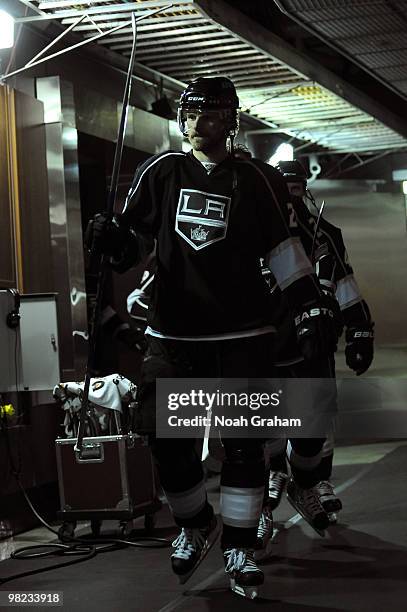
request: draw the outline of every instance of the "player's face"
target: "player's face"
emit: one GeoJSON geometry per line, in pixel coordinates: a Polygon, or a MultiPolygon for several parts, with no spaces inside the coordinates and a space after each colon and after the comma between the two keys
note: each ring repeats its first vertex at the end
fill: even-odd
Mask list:
{"type": "Polygon", "coordinates": [[[226,140],[225,125],[224,120],[222,115],[222,111],[214,110],[199,111],[197,110],[191,110],[186,113],[186,124],[188,135],[188,139],[193,149],[197,151],[201,151],[205,152],[210,150],[219,145],[221,142],[226,140]]]}
{"type": "Polygon", "coordinates": [[[304,197],[305,195],[305,187],[304,183],[300,182],[288,182],[287,185],[290,195],[300,197],[304,197]]]}

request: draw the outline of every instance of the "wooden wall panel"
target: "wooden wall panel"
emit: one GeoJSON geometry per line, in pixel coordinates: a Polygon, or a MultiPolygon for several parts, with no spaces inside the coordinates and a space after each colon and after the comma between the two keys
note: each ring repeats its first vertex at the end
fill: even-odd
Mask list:
{"type": "Polygon", "coordinates": [[[15,97],[16,131],[17,145],[17,160],[19,179],[19,214],[20,220],[22,268],[24,292],[29,293],[46,292],[53,291],[51,241],[50,233],[48,183],[43,103],[16,90],[15,97]]]}
{"type": "Polygon", "coordinates": [[[11,287],[16,287],[16,277],[14,255],[15,249],[13,229],[12,208],[12,195],[9,156],[8,112],[8,88],[0,85],[0,287],[6,288],[11,287]]]}

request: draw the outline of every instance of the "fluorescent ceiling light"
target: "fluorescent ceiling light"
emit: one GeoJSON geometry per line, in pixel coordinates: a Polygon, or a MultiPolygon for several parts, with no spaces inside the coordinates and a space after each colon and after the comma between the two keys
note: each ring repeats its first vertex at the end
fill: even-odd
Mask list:
{"type": "Polygon", "coordinates": [[[14,44],[14,19],[6,12],[0,9],[0,49],[11,48],[14,44]]]}
{"type": "Polygon", "coordinates": [[[268,162],[270,165],[275,166],[281,161],[293,161],[294,157],[294,150],[292,145],[287,143],[281,143],[278,147],[275,153],[270,158],[268,162]]]}
{"type": "Polygon", "coordinates": [[[403,192],[406,196],[407,194],[407,182],[405,179],[402,183],[402,186],[403,192]]]}

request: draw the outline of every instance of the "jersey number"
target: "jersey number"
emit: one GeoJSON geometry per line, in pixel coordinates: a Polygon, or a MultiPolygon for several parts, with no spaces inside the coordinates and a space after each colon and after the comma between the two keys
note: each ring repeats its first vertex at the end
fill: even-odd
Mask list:
{"type": "Polygon", "coordinates": [[[290,228],[294,228],[298,227],[298,225],[296,219],[295,211],[293,206],[291,202],[288,202],[287,205],[288,210],[289,214],[289,226],[290,228]]]}

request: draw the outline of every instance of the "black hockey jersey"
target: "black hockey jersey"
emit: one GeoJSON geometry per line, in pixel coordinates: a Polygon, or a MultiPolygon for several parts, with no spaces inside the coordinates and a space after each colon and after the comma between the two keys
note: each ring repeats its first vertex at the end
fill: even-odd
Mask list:
{"type": "MultiPolygon", "coordinates": [[[[341,311],[345,326],[350,327],[372,322],[368,304],[363,299],[353,273],[344,243],[341,230],[321,217],[314,245],[315,259],[327,253],[333,254],[335,264],[333,280],[336,286],[336,295],[341,311]]],[[[273,310],[279,318],[276,346],[277,360],[280,365],[291,364],[303,359],[299,351],[291,311],[272,274],[267,268],[264,259],[262,265],[263,276],[270,289],[273,302],[273,310]]],[[[311,213],[301,198],[292,196],[288,206],[290,231],[301,240],[307,255],[311,258],[311,254],[317,221],[317,217],[311,213]]]]}
{"type": "Polygon", "coordinates": [[[148,333],[166,338],[203,339],[240,337],[271,331],[272,317],[269,292],[262,278],[258,260],[266,253],[266,260],[289,304],[294,308],[319,298],[319,288],[309,261],[298,238],[291,235],[288,226],[287,202],[289,197],[285,183],[279,172],[269,167],[266,177],[263,162],[225,159],[208,174],[201,163],[191,153],[169,152],[148,159],[137,171],[123,210],[122,221],[139,233],[152,236],[157,240],[156,260],[157,265],[148,317],[148,333]]]}
{"type": "MultiPolygon", "coordinates": [[[[321,217],[315,242],[315,259],[327,252],[331,253],[335,258],[334,280],[336,287],[335,293],[342,313],[345,325],[349,327],[371,322],[371,317],[369,309],[361,294],[352,269],[343,239],[341,229],[321,217]]],[[[295,216],[290,218],[290,228],[293,233],[300,237],[306,253],[310,257],[317,221],[317,217],[311,213],[301,198],[292,197],[291,202],[295,216]]]]}

